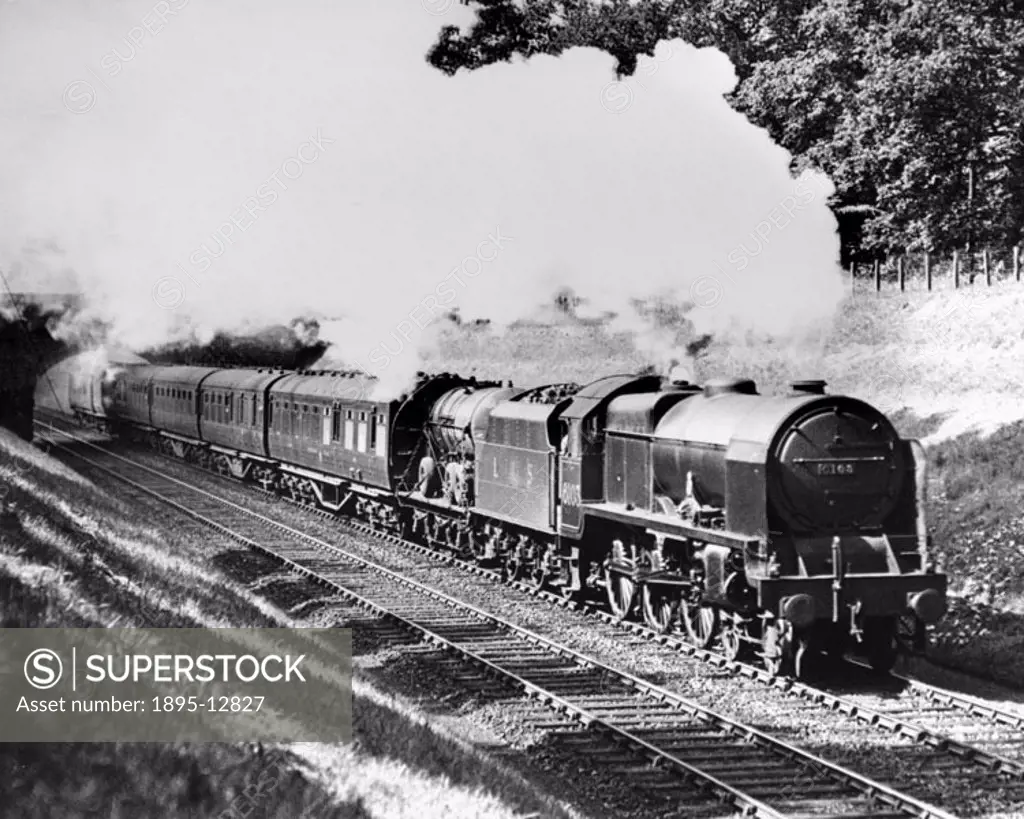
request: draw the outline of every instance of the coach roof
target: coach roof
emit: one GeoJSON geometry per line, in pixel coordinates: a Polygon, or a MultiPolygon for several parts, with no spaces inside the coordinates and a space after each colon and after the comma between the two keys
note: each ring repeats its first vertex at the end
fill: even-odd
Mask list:
{"type": "Polygon", "coordinates": [[[217,371],[218,368],[186,366],[158,366],[153,368],[151,372],[154,384],[172,384],[185,387],[195,387],[208,376],[217,371]]]}
{"type": "Polygon", "coordinates": [[[228,369],[215,371],[202,385],[204,389],[216,389],[254,391],[261,391],[275,381],[287,376],[287,372],[281,371],[255,370],[250,369],[228,369]]]}
{"type": "Polygon", "coordinates": [[[307,398],[330,402],[337,401],[384,403],[371,401],[370,397],[378,383],[377,380],[360,374],[339,373],[335,375],[314,375],[292,374],[286,376],[272,386],[270,390],[272,396],[284,398],[289,397],[296,400],[307,398]]]}

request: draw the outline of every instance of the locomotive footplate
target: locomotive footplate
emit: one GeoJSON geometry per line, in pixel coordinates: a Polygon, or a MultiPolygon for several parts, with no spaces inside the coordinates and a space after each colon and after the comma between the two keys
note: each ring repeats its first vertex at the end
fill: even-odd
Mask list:
{"type": "Polygon", "coordinates": [[[689,587],[693,586],[693,582],[692,578],[686,577],[675,572],[663,571],[645,571],[641,570],[638,574],[638,578],[652,585],[666,586],[689,587]]]}
{"type": "Polygon", "coordinates": [[[855,609],[858,615],[866,617],[897,616],[911,610],[923,623],[935,623],[945,611],[947,578],[942,574],[859,574],[844,576],[838,589],[834,588],[835,576],[759,578],[750,578],[757,589],[760,606],[790,621],[801,620],[807,625],[814,621],[827,620],[838,623],[847,620],[851,609],[855,609]],[[839,600],[839,611],[833,606],[836,596],[839,600]]]}

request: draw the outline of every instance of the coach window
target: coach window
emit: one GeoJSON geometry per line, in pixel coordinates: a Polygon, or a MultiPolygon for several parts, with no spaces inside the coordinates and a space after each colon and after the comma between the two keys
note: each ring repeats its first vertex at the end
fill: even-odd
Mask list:
{"type": "Polygon", "coordinates": [[[344,431],[344,440],[343,445],[345,449],[352,450],[354,441],[354,431],[353,410],[347,410],[344,431]]]}
{"type": "Polygon", "coordinates": [[[253,426],[256,426],[257,422],[257,395],[253,394],[251,397],[251,416],[250,421],[253,426]]]}
{"type": "Polygon", "coordinates": [[[357,448],[359,452],[367,452],[367,414],[364,410],[359,413],[359,421],[357,429],[357,448]]]}
{"type": "Polygon", "coordinates": [[[341,437],[341,410],[339,405],[335,404],[333,409],[332,420],[332,441],[338,441],[341,437]]]}
{"type": "Polygon", "coordinates": [[[372,452],[376,452],[377,413],[371,412],[369,415],[369,450],[372,452]]]}
{"type": "Polygon", "coordinates": [[[377,419],[376,444],[376,454],[380,457],[386,457],[387,451],[387,428],[384,414],[378,414],[377,419]]]}

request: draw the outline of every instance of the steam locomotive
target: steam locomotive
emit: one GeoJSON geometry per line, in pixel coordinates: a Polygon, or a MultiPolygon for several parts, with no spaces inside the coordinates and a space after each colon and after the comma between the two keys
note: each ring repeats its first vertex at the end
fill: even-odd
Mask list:
{"type": "Polygon", "coordinates": [[[447,374],[421,377],[411,392],[394,400],[372,401],[374,382],[362,373],[130,366],[71,376],[66,403],[79,420],[155,444],[166,452],[299,500],[484,563],[501,566],[505,575],[574,599],[599,594],[617,618],[639,617],[658,632],[680,631],[701,648],[719,642],[729,658],[758,654],[770,672],[806,674],[807,658],[859,653],[878,671],[889,671],[898,655],[901,625],[917,638],[946,611],[946,578],[931,561],[925,517],[925,456],[919,442],[901,439],[882,412],[853,397],[826,394],[824,381],[796,381],[788,394],[760,395],[750,379],[718,379],[700,386],[649,375],[614,375],[586,385],[558,384],[526,389],[447,374]]]}

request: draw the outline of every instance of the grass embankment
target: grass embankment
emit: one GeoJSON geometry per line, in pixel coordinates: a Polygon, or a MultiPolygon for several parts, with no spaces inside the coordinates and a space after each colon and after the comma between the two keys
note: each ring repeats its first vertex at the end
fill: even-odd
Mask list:
{"type": "MultiPolygon", "coordinates": [[[[877,294],[861,287],[845,301],[831,326],[786,343],[748,336],[716,339],[698,355],[694,369],[695,381],[718,375],[753,377],[762,392],[784,390],[793,378],[824,377],[831,392],[850,394],[868,400],[890,415],[903,435],[922,438],[929,450],[929,525],[956,597],[949,615],[934,633],[936,657],[1018,683],[1024,676],[1024,654],[1024,330],[1024,287],[1011,282],[988,288],[980,281],[954,292],[944,281],[936,293],[887,291],[877,294]]],[[[560,381],[586,382],[607,374],[635,371],[649,360],[636,352],[628,337],[565,320],[562,326],[513,328],[497,338],[486,328],[463,328],[445,335],[429,363],[437,368],[514,381],[523,386],[560,381]]],[[[677,350],[689,341],[684,328],[675,326],[677,350]]]]}
{"type": "MultiPolygon", "coordinates": [[[[354,744],[325,745],[296,744],[267,748],[228,744],[8,744],[0,746],[0,815],[7,817],[215,817],[272,817],[276,819],[362,817],[568,815],[513,772],[479,752],[467,742],[369,684],[357,674],[353,682],[354,744]]],[[[245,585],[267,592],[273,577],[265,565],[238,579],[257,557],[242,556],[226,541],[218,564],[236,566],[233,573],[209,568],[220,545],[215,537],[198,542],[135,518],[131,506],[0,429],[0,495],[17,510],[0,518],[0,627],[263,627],[347,625],[343,618],[324,622],[324,608],[289,617],[245,585]]]]}

